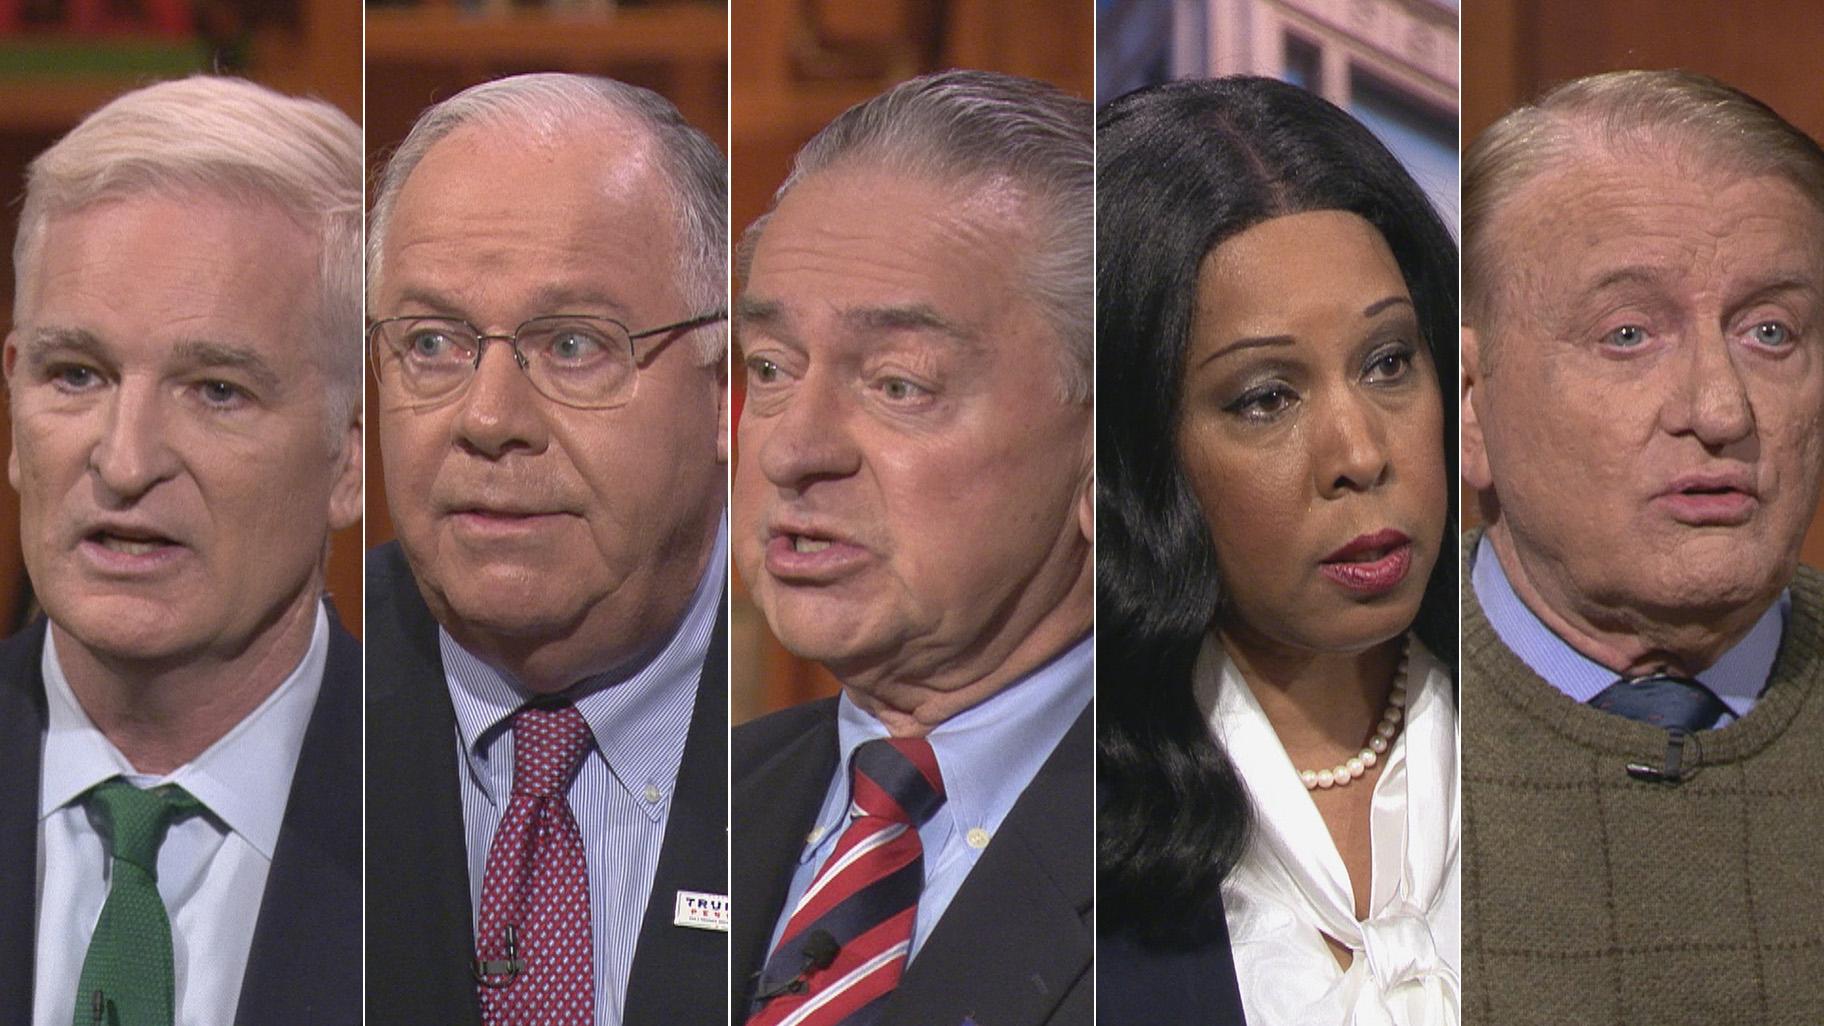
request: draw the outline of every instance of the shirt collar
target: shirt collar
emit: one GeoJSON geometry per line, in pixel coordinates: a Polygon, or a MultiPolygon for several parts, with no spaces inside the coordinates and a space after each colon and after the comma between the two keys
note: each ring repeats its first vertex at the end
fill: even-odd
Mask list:
{"type": "MultiPolygon", "coordinates": [[[[929,735],[945,788],[944,812],[964,829],[981,827],[992,835],[1091,699],[1093,688],[1093,632],[1036,670],[982,702],[937,725],[929,735]]],[[[865,741],[889,736],[886,726],[855,704],[845,692],[838,701],[837,722],[840,759],[837,773],[841,786],[833,787],[817,820],[818,827],[804,857],[810,858],[825,838],[832,841],[847,817],[849,761],[855,749],[865,741]]]]}
{"type": "Polygon", "coordinates": [[[122,775],[141,788],[175,782],[206,806],[212,815],[270,861],[277,843],[299,753],[321,687],[327,656],[329,628],[325,607],[319,602],[310,641],[299,664],[258,707],[189,763],[162,777],[138,773],[84,712],[60,666],[53,631],[47,629],[40,667],[46,684],[48,720],[39,807],[40,821],[79,799],[98,783],[122,775]]]}
{"type": "MultiPolygon", "coordinates": [[[[1504,644],[1536,673],[1573,700],[1587,702],[1619,679],[1617,673],[1582,654],[1547,627],[1516,593],[1486,535],[1476,545],[1471,583],[1482,609],[1504,644]]],[[[1777,656],[1791,602],[1789,588],[1763,614],[1744,637],[1709,668],[1697,674],[1697,679],[1717,695],[1737,718],[1747,714],[1767,683],[1777,656]]]]}
{"type": "MultiPolygon", "coordinates": [[[[727,565],[727,515],[725,510],[718,525],[713,551],[682,618],[659,651],[646,663],[617,675],[599,675],[576,683],[569,690],[614,778],[630,793],[644,797],[650,788],[660,799],[641,802],[655,820],[674,790],[704,661],[721,605],[727,565]]],[[[497,799],[487,767],[513,713],[534,695],[529,689],[472,655],[439,626],[439,643],[463,751],[472,779],[492,801],[497,799]]]]}

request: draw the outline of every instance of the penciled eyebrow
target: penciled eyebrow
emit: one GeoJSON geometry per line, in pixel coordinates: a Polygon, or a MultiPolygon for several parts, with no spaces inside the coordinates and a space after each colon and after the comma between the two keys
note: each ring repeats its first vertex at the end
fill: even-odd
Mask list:
{"type": "MultiPolygon", "coordinates": [[[[1249,349],[1283,347],[1295,344],[1295,340],[1291,335],[1277,334],[1245,337],[1230,342],[1199,361],[1199,366],[1207,365],[1225,356],[1249,349]]],[[[1401,295],[1391,295],[1370,303],[1361,312],[1361,318],[1371,319],[1393,309],[1405,307],[1410,310],[1415,309],[1410,299],[1401,295]]]]}

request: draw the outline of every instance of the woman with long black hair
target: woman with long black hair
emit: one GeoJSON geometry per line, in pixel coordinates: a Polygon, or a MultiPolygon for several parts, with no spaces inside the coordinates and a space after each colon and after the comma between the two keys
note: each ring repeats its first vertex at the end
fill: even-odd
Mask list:
{"type": "Polygon", "coordinates": [[[1456,246],[1421,190],[1369,131],[1331,104],[1284,82],[1242,78],[1178,83],[1128,95],[1103,110],[1098,125],[1098,601],[1100,999],[1102,1023],[1222,1020],[1230,967],[1249,1023],[1454,1023],[1458,1018],[1456,563],[1443,544],[1454,533],[1456,246]]]}

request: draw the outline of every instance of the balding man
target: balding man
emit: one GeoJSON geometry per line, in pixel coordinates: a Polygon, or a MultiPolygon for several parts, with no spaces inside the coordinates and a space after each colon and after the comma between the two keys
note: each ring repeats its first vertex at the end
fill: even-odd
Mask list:
{"type": "Polygon", "coordinates": [[[733,737],[734,995],[736,1018],[756,1024],[1089,1023],[1093,885],[1092,590],[1093,119],[1089,105],[1036,82],[985,73],[953,72],[910,81],[843,114],[806,146],[766,218],[748,230],[738,324],[747,384],[735,485],[735,558],[760,608],[787,649],[827,666],[843,684],[841,698],[790,709],[739,728],[733,737]]]}
{"type": "Polygon", "coordinates": [[[361,515],[360,310],[361,136],[337,109],[232,79],[193,78],[129,92],[96,112],[32,163],[14,256],[17,305],[4,353],[13,435],[8,479],[19,493],[24,561],[45,616],[0,649],[0,904],[0,1024],[353,1023],[360,1016],[360,649],[324,602],[324,562],[331,532],[361,515]]]}
{"type": "Polygon", "coordinates": [[[546,73],[480,84],[426,111],[391,159],[375,199],[369,239],[370,358],[378,384],[378,418],[389,505],[400,539],[369,554],[368,1021],[393,1023],[719,1024],[727,1021],[724,994],[706,984],[726,974],[725,398],[726,168],[715,146],[655,93],[603,79],[546,73]]]}
{"type": "Polygon", "coordinates": [[[1824,1022],[1824,893],[1816,850],[1824,823],[1824,576],[1797,563],[1824,466],[1824,151],[1758,101],[1709,78],[1676,72],[1621,72],[1570,82],[1500,120],[1466,154],[1463,475],[1481,494],[1486,530],[1465,538],[1464,650],[1465,1019],[1492,1022],[1824,1022]]]}

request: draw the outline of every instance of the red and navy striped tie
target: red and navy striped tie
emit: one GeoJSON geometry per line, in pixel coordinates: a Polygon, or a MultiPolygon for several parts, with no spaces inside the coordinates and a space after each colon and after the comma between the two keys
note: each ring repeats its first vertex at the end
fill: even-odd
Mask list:
{"type": "Polygon", "coordinates": [[[946,797],[935,755],[928,740],[916,739],[875,739],[858,746],[851,757],[850,822],[798,904],[760,978],[758,991],[764,1002],[749,1021],[750,1026],[862,1026],[877,1021],[907,962],[918,899],[923,885],[923,850],[917,831],[942,805],[946,797]]]}

